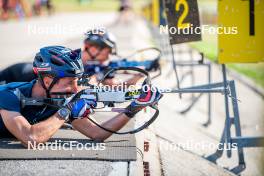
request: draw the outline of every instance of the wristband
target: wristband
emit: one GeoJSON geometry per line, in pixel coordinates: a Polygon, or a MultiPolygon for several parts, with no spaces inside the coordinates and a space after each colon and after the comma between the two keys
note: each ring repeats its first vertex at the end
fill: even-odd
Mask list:
{"type": "Polygon", "coordinates": [[[124,113],[127,117],[132,118],[140,111],[145,107],[141,107],[141,106],[137,108],[136,107],[132,107],[130,104],[129,106],[127,106],[126,110],[128,111],[124,113]]]}

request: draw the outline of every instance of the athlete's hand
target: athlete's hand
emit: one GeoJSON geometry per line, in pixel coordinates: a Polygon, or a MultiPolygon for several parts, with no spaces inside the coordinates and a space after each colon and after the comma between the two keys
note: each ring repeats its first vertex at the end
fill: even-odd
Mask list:
{"type": "Polygon", "coordinates": [[[160,66],[159,59],[156,59],[153,61],[152,62],[148,68],[146,68],[146,71],[154,71],[159,70],[157,69],[161,67],[160,66]]]}
{"type": "Polygon", "coordinates": [[[87,99],[77,99],[77,100],[69,102],[66,106],[71,112],[70,119],[72,120],[86,117],[90,114],[93,113],[93,108],[95,108],[97,104],[95,100],[87,99]]]}
{"type": "Polygon", "coordinates": [[[163,96],[156,87],[147,85],[144,86],[145,91],[139,96],[139,98],[134,101],[126,108],[127,112],[126,115],[131,118],[135,116],[134,115],[143,109],[148,106],[157,104],[158,102],[161,98],[163,96]]]}

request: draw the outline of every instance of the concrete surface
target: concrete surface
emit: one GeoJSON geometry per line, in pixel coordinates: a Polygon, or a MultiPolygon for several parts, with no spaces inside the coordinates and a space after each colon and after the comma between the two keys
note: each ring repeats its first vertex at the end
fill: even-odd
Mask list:
{"type": "MultiPolygon", "coordinates": [[[[50,175],[59,176],[63,175],[70,176],[87,175],[102,176],[106,176],[110,174],[113,169],[113,168],[109,162],[97,161],[75,160],[74,161],[68,160],[59,160],[55,161],[45,160],[47,161],[39,160],[34,160],[30,161],[26,160],[21,160],[23,161],[12,161],[14,162],[6,161],[1,161],[0,163],[1,175],[26,176],[35,176],[33,175],[50,176],[50,175]]],[[[120,169],[125,170],[127,169],[126,165],[122,166],[124,167],[120,167],[120,169]]]]}
{"type": "MultiPolygon", "coordinates": [[[[89,139],[77,131],[73,130],[61,129],[48,141],[50,143],[46,145],[41,145],[35,146],[37,149],[24,148],[19,141],[12,139],[0,139],[0,160],[9,159],[66,159],[73,160],[80,159],[93,160],[116,161],[136,161],[136,144],[134,135],[113,135],[109,138],[103,143],[97,143],[89,139]]],[[[31,145],[34,146],[34,144],[31,145]]]]}

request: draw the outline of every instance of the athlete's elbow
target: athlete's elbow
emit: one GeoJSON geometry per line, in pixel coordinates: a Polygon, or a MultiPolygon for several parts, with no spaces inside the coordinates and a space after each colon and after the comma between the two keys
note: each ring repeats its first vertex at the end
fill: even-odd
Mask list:
{"type": "Polygon", "coordinates": [[[38,145],[38,144],[47,142],[50,139],[48,138],[44,135],[41,133],[36,133],[36,131],[32,126],[30,130],[27,134],[25,138],[24,143],[38,145]]]}
{"type": "Polygon", "coordinates": [[[47,142],[49,140],[46,140],[41,137],[40,137],[33,135],[28,135],[22,142],[24,146],[28,147],[26,148],[31,148],[38,145],[38,144],[47,142]]]}

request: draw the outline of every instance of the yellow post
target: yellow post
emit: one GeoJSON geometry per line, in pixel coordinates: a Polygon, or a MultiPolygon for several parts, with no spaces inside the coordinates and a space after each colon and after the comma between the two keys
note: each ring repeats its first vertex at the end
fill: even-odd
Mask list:
{"type": "Polygon", "coordinates": [[[160,23],[159,14],[160,16],[159,12],[159,8],[160,10],[159,5],[159,0],[152,0],[152,13],[151,11],[152,15],[152,22],[155,26],[159,26],[160,23]]]}
{"type": "Polygon", "coordinates": [[[264,16],[264,0],[220,0],[218,6],[218,15],[219,13],[218,22],[218,30],[223,34],[218,34],[219,59],[218,57],[219,63],[253,63],[257,62],[264,61],[264,24],[263,20],[264,16]]]}

